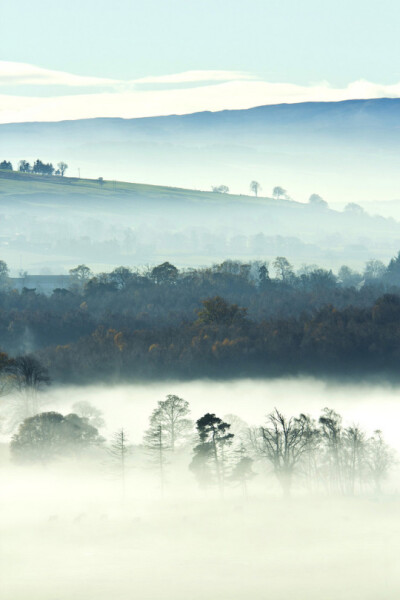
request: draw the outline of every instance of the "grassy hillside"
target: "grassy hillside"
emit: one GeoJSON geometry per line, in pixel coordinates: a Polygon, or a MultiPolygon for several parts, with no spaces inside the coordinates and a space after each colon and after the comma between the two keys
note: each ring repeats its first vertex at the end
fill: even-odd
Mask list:
{"type": "Polygon", "coordinates": [[[83,179],[70,177],[46,176],[0,170],[0,199],[10,197],[29,195],[51,196],[53,198],[59,196],[87,196],[103,199],[114,197],[153,199],[159,201],[163,199],[167,200],[172,199],[193,202],[208,202],[219,203],[244,202],[258,205],[301,206],[300,203],[286,200],[275,200],[271,198],[226,194],[220,194],[211,192],[179,188],[117,181],[104,180],[102,186],[96,179],[83,179]]]}

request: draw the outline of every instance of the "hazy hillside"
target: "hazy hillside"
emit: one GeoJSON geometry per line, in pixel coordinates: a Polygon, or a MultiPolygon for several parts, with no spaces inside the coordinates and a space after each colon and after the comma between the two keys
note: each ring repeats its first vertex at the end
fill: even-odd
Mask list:
{"type": "Polygon", "coordinates": [[[247,193],[250,180],[257,179],[268,193],[276,185],[284,186],[295,199],[306,201],[310,193],[317,192],[331,203],[339,203],[389,200],[398,197],[398,163],[400,156],[400,99],[377,99],[319,103],[307,103],[267,106],[246,110],[196,113],[191,115],[130,119],[97,119],[51,123],[31,123],[0,125],[0,143],[6,157],[16,162],[22,158],[33,160],[38,157],[50,161],[66,160],[70,166],[69,175],[77,176],[79,167],[83,176],[144,182],[192,188],[209,189],[212,184],[224,183],[237,192],[247,193]]]}
{"type": "Polygon", "coordinates": [[[22,269],[34,273],[62,273],[79,263],[85,262],[98,270],[121,264],[132,265],[155,264],[167,260],[173,261],[179,266],[197,266],[230,258],[271,260],[280,254],[286,256],[297,266],[307,262],[337,268],[344,263],[357,266],[373,257],[386,261],[400,249],[400,222],[356,211],[340,211],[287,200],[213,193],[184,189],[109,181],[101,185],[94,180],[29,175],[2,171],[0,175],[0,257],[7,261],[15,274],[22,269]]]}

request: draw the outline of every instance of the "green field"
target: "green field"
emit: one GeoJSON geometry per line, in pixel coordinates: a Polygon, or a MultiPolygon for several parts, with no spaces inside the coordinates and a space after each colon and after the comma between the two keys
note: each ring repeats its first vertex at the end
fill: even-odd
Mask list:
{"type": "Polygon", "coordinates": [[[217,193],[213,192],[127,182],[105,180],[101,186],[97,180],[55,176],[46,176],[0,170],[0,198],[38,194],[48,196],[72,196],[76,195],[80,197],[85,195],[104,199],[108,197],[131,198],[138,197],[157,200],[167,199],[182,200],[192,202],[215,202],[220,203],[243,202],[261,205],[295,206],[300,203],[284,200],[275,200],[271,198],[217,193]]]}

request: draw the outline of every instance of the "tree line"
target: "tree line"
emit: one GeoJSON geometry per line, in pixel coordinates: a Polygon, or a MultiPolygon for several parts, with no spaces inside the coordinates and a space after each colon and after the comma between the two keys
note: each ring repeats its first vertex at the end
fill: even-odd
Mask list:
{"type": "Polygon", "coordinates": [[[152,466],[162,492],[168,487],[171,473],[185,457],[186,465],[201,488],[216,489],[222,497],[229,487],[239,487],[246,498],[255,477],[273,476],[284,495],[289,496],[293,489],[305,489],[312,492],[351,496],[368,493],[381,493],[383,485],[396,461],[394,452],[387,444],[380,429],[369,435],[357,425],[344,426],[342,416],[332,409],[324,408],[318,420],[302,412],[298,416],[286,417],[278,408],[269,413],[262,425],[251,427],[238,417],[231,414],[221,418],[212,413],[206,413],[194,423],[190,417],[191,411],[188,401],[175,395],[168,395],[165,400],[159,401],[149,418],[149,425],[140,444],[133,447],[125,428],[118,429],[107,442],[98,430],[105,425],[100,410],[83,400],[74,405],[75,412],[65,415],[55,412],[39,413],[25,419],[19,426],[10,443],[11,455],[14,461],[26,463],[46,463],[56,459],[79,456],[95,449],[94,459],[105,453],[111,467],[120,479],[123,492],[132,460],[136,457],[143,468],[147,465],[152,466]]]}
{"type": "MultiPolygon", "coordinates": [[[[18,166],[18,171],[24,173],[30,173],[42,175],[46,175],[53,176],[51,175],[63,176],[68,168],[68,164],[63,161],[58,162],[55,168],[52,163],[45,163],[39,159],[38,159],[32,164],[25,160],[20,160],[18,166]]],[[[0,170],[11,171],[15,171],[11,162],[12,161],[4,160],[0,163],[0,170]]]]}
{"type": "Polygon", "coordinates": [[[400,263],[398,256],[385,266],[370,260],[363,274],[341,269],[341,280],[330,271],[312,267],[296,273],[285,257],[278,257],[273,264],[275,275],[270,274],[269,265],[260,261],[248,264],[230,260],[206,269],[180,270],[168,262],[145,270],[137,271],[121,266],[108,273],[93,274],[85,264],[71,269],[68,289],[56,289],[49,297],[27,287],[18,292],[11,287],[6,263],[0,261],[0,335],[2,350],[10,356],[31,353],[46,367],[54,380],[69,382],[109,381],[118,378],[132,380],[175,376],[180,378],[262,376],[304,373],[327,375],[363,376],[367,374],[379,374],[396,378],[398,374],[400,306],[400,263]]]}

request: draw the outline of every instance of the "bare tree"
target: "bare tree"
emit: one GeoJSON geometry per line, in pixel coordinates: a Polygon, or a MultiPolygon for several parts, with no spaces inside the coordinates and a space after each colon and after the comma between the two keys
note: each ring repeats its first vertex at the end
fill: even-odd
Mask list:
{"type": "Polygon", "coordinates": [[[284,257],[276,257],[273,263],[273,266],[276,272],[277,277],[283,281],[288,282],[294,277],[294,273],[293,268],[289,261],[284,257]]]}
{"type": "Polygon", "coordinates": [[[265,426],[261,428],[262,440],[262,451],[265,457],[271,464],[285,496],[289,496],[292,485],[294,472],[300,461],[307,449],[308,438],[305,434],[306,426],[306,421],[302,418],[292,418],[288,419],[276,409],[267,418],[267,422],[265,426]]]}
{"type": "Polygon", "coordinates": [[[166,433],[164,430],[162,425],[150,422],[150,428],[145,432],[144,441],[144,446],[150,456],[151,463],[157,468],[159,475],[161,494],[164,495],[165,485],[165,467],[167,463],[167,459],[168,443],[166,437],[166,433]]]}
{"type": "Polygon", "coordinates": [[[360,489],[366,474],[366,437],[364,432],[358,426],[352,426],[344,429],[342,440],[342,464],[344,483],[343,481],[345,494],[354,495],[357,483],[360,489]]]}
{"type": "Polygon", "coordinates": [[[310,415],[301,414],[299,418],[303,426],[303,435],[306,443],[304,452],[299,463],[299,470],[304,479],[306,487],[311,490],[318,484],[319,474],[319,461],[321,449],[321,434],[316,421],[309,416],[310,415]]]}
{"type": "Polygon", "coordinates": [[[367,454],[366,461],[368,473],[373,483],[376,492],[381,493],[382,482],[386,479],[391,468],[396,463],[394,451],[385,443],[381,430],[376,430],[371,438],[367,442],[367,454]]]}
{"type": "Polygon", "coordinates": [[[121,480],[122,494],[122,498],[124,501],[126,488],[126,463],[128,456],[131,452],[132,449],[125,431],[122,427],[113,434],[111,444],[108,450],[109,455],[112,461],[112,464],[118,473],[121,480]]]}

